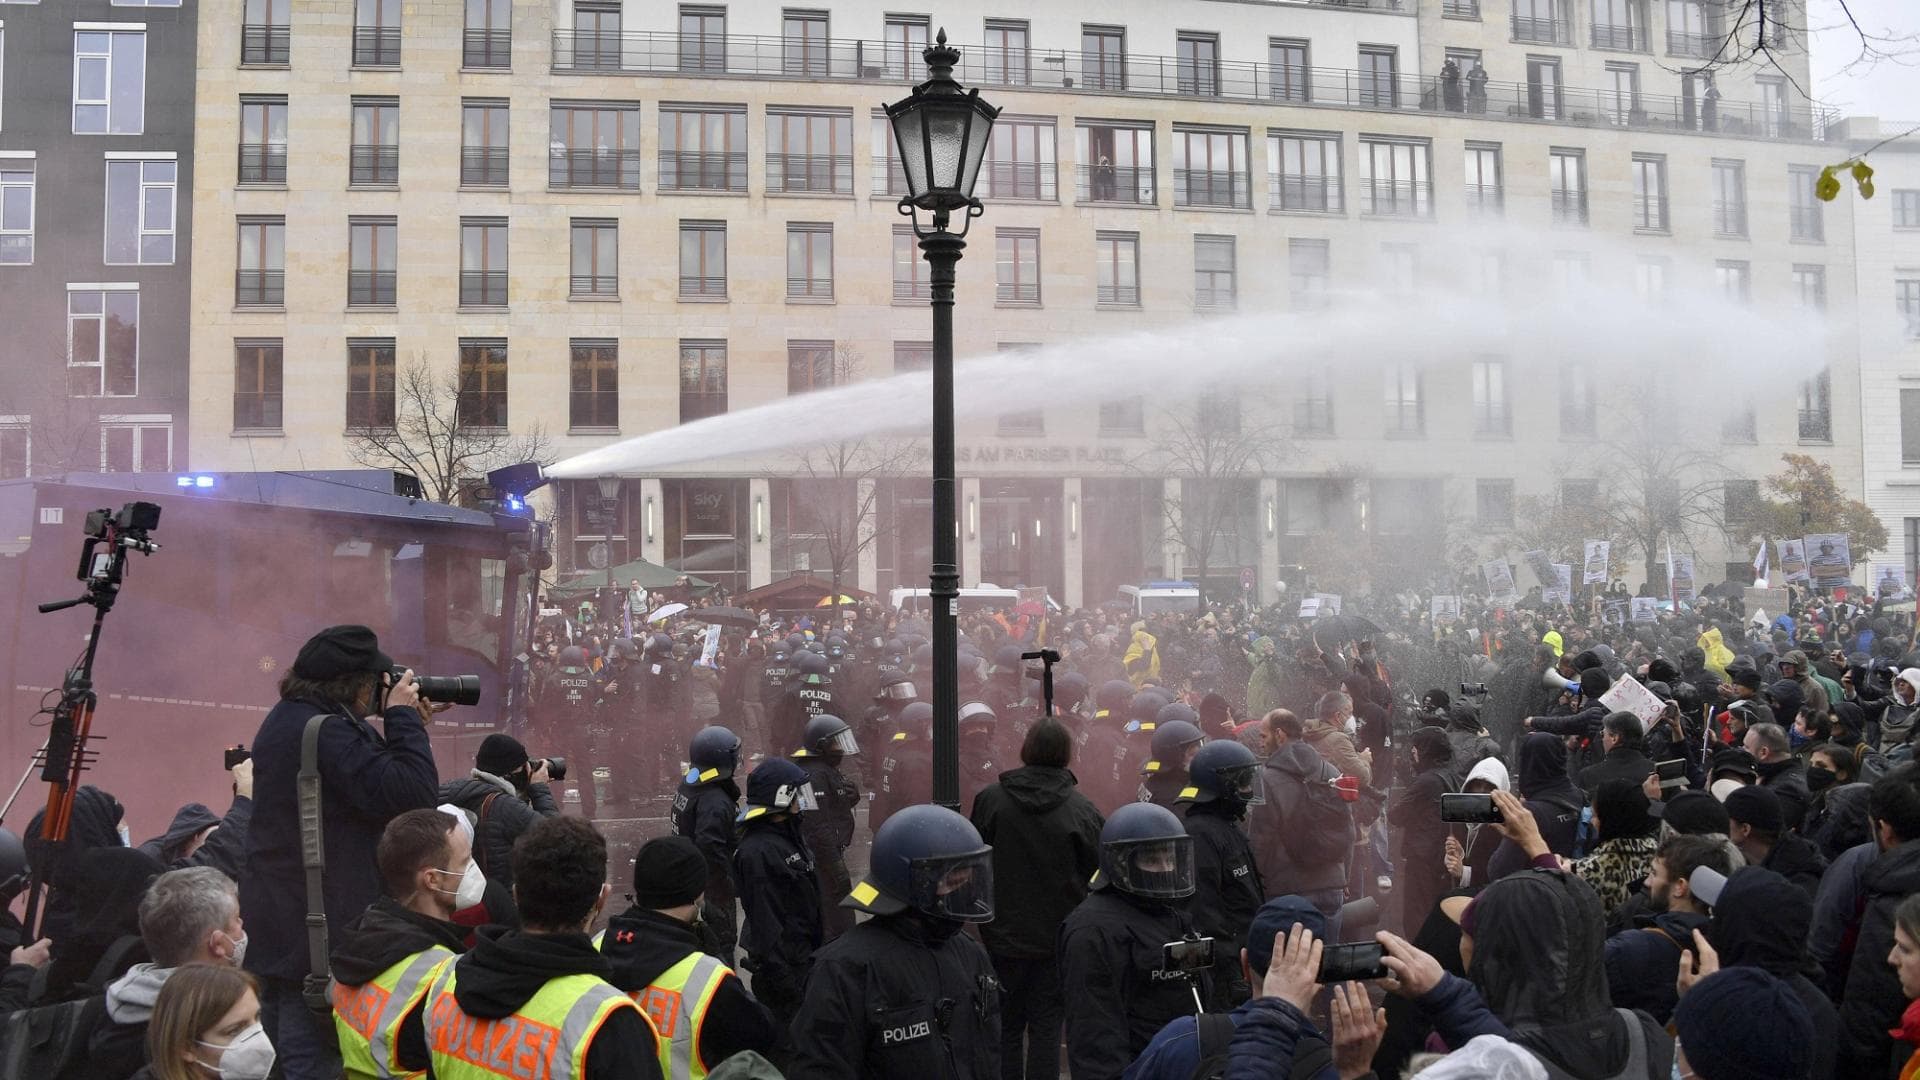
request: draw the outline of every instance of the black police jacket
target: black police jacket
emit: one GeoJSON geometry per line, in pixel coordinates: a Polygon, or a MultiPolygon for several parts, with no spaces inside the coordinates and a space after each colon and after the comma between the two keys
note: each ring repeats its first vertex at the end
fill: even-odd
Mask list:
{"type": "Polygon", "coordinates": [[[800,820],[802,836],[815,859],[841,860],[853,840],[855,829],[854,812],[861,800],[860,788],[835,765],[823,757],[810,756],[793,759],[807,774],[819,808],[803,814],[800,820]]]}
{"type": "Polygon", "coordinates": [[[1236,954],[1245,943],[1248,929],[1265,896],[1250,841],[1238,822],[1237,809],[1224,801],[1192,804],[1185,809],[1187,835],[1193,837],[1196,891],[1188,906],[1198,933],[1215,939],[1216,959],[1236,954]]]}
{"type": "Polygon", "coordinates": [[[1140,901],[1107,886],[1089,895],[1063,924],[1059,949],[1060,970],[1066,1000],[1065,1026],[1070,1070],[1074,1080],[1115,1080],[1144,1049],[1155,1034],[1171,1020],[1195,1011],[1194,987],[1204,1001],[1209,992],[1209,977],[1197,972],[1190,981],[1163,970],[1163,945],[1185,937],[1194,927],[1182,907],[1140,901]]]}
{"type": "Polygon", "coordinates": [[[870,828],[876,833],[892,814],[908,806],[929,802],[932,798],[932,773],[931,742],[904,732],[896,732],[888,739],[869,819],[870,828]]]}
{"type": "Polygon", "coordinates": [[[792,1026],[799,1047],[785,1074],[791,1080],[998,1080],[1000,1069],[1000,989],[985,949],[968,935],[948,930],[920,915],[879,916],[848,931],[818,953],[801,1008],[792,1026]]]}
{"type": "Polygon", "coordinates": [[[736,895],[732,874],[733,857],[736,846],[735,822],[738,790],[731,779],[692,785],[684,781],[677,788],[670,810],[670,826],[674,834],[693,840],[706,860],[708,875],[706,898],[710,902],[727,909],[736,895]]]}
{"type": "Polygon", "coordinates": [[[744,965],[755,974],[755,987],[769,986],[761,996],[772,1001],[800,993],[813,957],[823,938],[820,897],[814,877],[815,863],[801,839],[797,823],[790,820],[749,822],[742,835],[734,859],[735,877],[745,921],[741,940],[748,956],[744,965]]]}

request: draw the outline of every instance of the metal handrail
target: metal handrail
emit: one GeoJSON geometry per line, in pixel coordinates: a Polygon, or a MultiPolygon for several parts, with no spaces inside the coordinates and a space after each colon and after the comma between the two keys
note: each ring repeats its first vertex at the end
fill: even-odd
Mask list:
{"type": "Polygon", "coordinates": [[[561,148],[549,150],[549,188],[611,188],[637,191],[640,187],[641,151],[637,149],[561,148]]]}
{"type": "Polygon", "coordinates": [[[349,272],[349,290],[348,303],[352,306],[390,306],[396,304],[396,270],[357,270],[349,272]]]}
{"type": "Polygon", "coordinates": [[[282,25],[260,24],[243,25],[242,38],[242,64],[283,65],[289,63],[290,49],[290,27],[282,25]]]}

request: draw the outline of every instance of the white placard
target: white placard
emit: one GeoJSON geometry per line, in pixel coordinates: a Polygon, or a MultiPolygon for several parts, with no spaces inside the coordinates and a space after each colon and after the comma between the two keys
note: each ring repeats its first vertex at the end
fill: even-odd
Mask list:
{"type": "Polygon", "coordinates": [[[1606,584],[1609,574],[1610,542],[1603,540],[1587,540],[1584,544],[1582,584],[1606,584]]]}
{"type": "Polygon", "coordinates": [[[1633,597],[1630,601],[1630,622],[1656,622],[1658,617],[1658,599],[1653,597],[1633,597]]]}
{"type": "Polygon", "coordinates": [[[1630,675],[1623,675],[1619,681],[1614,682],[1610,690],[1599,699],[1600,703],[1611,711],[1628,711],[1640,718],[1644,727],[1650,728],[1652,724],[1664,711],[1664,703],[1652,692],[1630,675]]]}

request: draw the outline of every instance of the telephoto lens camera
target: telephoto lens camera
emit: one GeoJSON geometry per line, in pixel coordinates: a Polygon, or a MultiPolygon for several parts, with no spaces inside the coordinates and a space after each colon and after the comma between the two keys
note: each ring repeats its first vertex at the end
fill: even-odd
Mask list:
{"type": "Polygon", "coordinates": [[[567,779],[568,769],[566,757],[554,756],[543,759],[547,770],[548,777],[551,782],[563,782],[567,779]]]}
{"type": "MultiPolygon", "coordinates": [[[[450,704],[468,706],[477,706],[480,700],[481,690],[480,680],[478,675],[430,676],[415,673],[414,680],[420,696],[438,704],[450,704]]],[[[391,673],[396,681],[403,677],[407,669],[402,666],[396,666],[391,673]]]]}

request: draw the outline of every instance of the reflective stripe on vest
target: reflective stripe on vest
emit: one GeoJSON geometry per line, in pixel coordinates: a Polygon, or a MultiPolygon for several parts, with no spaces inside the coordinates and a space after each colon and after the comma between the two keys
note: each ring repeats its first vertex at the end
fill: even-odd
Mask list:
{"type": "MultiPolygon", "coordinates": [[[[703,952],[694,952],[656,978],[648,987],[628,992],[654,1026],[659,1040],[661,1069],[667,1080],[703,1080],[709,1070],[699,1054],[699,1040],[707,1012],[724,977],[733,974],[731,967],[703,952]]],[[[604,951],[604,930],[593,938],[595,946],[604,951]]]]}
{"type": "Polygon", "coordinates": [[[346,1074],[352,1080],[387,1080],[394,1077],[421,1077],[424,1070],[395,1071],[394,1060],[402,1021],[425,997],[433,974],[456,954],[436,945],[399,961],[367,983],[355,988],[334,980],[330,987],[336,1031],[346,1074]]]}
{"type": "Polygon", "coordinates": [[[578,974],[551,979],[512,1015],[499,1018],[475,1018],[462,1012],[455,997],[459,962],[441,968],[426,996],[425,1032],[434,1076],[439,1080],[487,1080],[498,1076],[518,1080],[576,1080],[584,1075],[586,1057],[595,1034],[614,1012],[632,1008],[651,1029],[651,1024],[631,999],[595,975],[578,974]]]}

